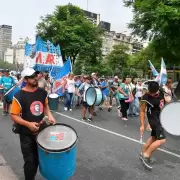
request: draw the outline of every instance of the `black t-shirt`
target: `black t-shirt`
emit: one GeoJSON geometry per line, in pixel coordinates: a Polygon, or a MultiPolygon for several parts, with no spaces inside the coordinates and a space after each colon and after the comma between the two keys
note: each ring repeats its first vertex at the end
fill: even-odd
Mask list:
{"type": "MultiPolygon", "coordinates": [[[[47,92],[43,89],[39,88],[34,92],[29,92],[22,90],[19,91],[14,97],[14,98],[18,103],[21,107],[21,115],[22,119],[23,119],[30,122],[35,122],[39,123],[44,117],[44,107],[46,102],[47,96],[47,92]]],[[[31,133],[29,129],[23,126],[22,125],[20,129],[21,133],[23,133],[27,134],[31,133]]]]}
{"type": "Polygon", "coordinates": [[[149,123],[150,124],[152,129],[158,129],[162,128],[160,121],[160,114],[161,110],[164,105],[164,97],[163,93],[160,93],[155,96],[149,95],[151,94],[146,93],[142,98],[141,102],[142,101],[145,101],[147,104],[147,115],[149,123]]]}

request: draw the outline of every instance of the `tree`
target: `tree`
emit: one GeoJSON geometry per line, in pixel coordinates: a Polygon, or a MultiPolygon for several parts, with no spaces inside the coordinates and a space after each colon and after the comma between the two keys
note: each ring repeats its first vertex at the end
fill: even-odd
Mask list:
{"type": "Polygon", "coordinates": [[[135,1],[129,0],[124,0],[126,6],[128,7],[132,7],[133,9],[134,16],[132,21],[129,25],[129,28],[132,29],[132,33],[142,38],[143,39],[147,39],[152,40],[152,47],[155,52],[157,57],[163,57],[167,60],[169,64],[173,64],[175,62],[179,63],[178,61],[180,57],[180,35],[179,37],[180,31],[179,25],[180,23],[180,10],[179,12],[180,1],[178,0],[133,0],[135,1]]]}
{"type": "Polygon", "coordinates": [[[69,55],[74,65],[78,56],[81,59],[87,59],[90,61],[97,62],[100,58],[101,54],[102,40],[101,36],[103,32],[99,28],[92,24],[86,17],[82,9],[71,4],[69,4],[65,6],[57,6],[54,12],[50,15],[46,15],[45,17],[41,17],[41,22],[37,26],[37,34],[41,36],[42,38],[51,40],[55,44],[60,44],[62,52],[63,59],[66,59],[69,55]]]}
{"type": "Polygon", "coordinates": [[[7,62],[4,62],[4,60],[0,60],[0,69],[6,69],[15,70],[16,68],[15,69],[14,64],[11,64],[7,62]]]}
{"type": "Polygon", "coordinates": [[[129,57],[130,57],[128,53],[129,49],[126,45],[122,44],[118,44],[118,45],[113,46],[113,50],[109,53],[106,59],[107,63],[107,67],[108,65],[110,72],[111,70],[112,75],[117,74],[119,74],[120,71],[123,75],[123,67],[124,69],[127,65],[127,61],[128,63],[129,57]]]}

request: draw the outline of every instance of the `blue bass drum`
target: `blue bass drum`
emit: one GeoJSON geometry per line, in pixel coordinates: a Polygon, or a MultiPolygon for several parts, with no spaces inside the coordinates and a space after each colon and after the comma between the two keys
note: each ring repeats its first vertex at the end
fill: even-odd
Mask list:
{"type": "Polygon", "coordinates": [[[37,137],[38,150],[39,162],[39,166],[40,172],[43,177],[48,180],[68,180],[75,173],[76,165],[76,147],[77,139],[78,139],[76,131],[71,127],[67,125],[63,124],[56,124],[47,127],[40,132],[37,137]]]}
{"type": "Polygon", "coordinates": [[[16,93],[20,91],[20,88],[19,87],[15,85],[16,86],[14,86],[7,91],[4,95],[4,100],[9,103],[12,102],[13,98],[13,97],[16,93]]]}
{"type": "Polygon", "coordinates": [[[86,92],[85,97],[86,101],[89,106],[94,106],[92,105],[97,106],[98,106],[102,103],[103,97],[102,91],[98,88],[90,87],[89,87],[86,92]]]}

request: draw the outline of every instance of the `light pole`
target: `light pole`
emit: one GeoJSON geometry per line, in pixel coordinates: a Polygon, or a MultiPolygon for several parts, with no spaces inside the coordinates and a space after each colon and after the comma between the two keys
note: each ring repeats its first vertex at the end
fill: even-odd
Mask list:
{"type": "Polygon", "coordinates": [[[88,4],[89,6],[88,1],[90,0],[87,0],[87,12],[88,10],[88,4]]]}

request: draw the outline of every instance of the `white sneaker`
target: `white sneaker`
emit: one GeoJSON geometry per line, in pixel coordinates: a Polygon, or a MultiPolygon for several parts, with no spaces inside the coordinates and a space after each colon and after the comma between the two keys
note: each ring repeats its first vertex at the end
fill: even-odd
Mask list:
{"type": "Polygon", "coordinates": [[[72,109],[69,109],[69,111],[72,111],[72,109]]]}
{"type": "Polygon", "coordinates": [[[122,118],[122,120],[127,121],[129,120],[126,118],[122,118]]]}
{"type": "Polygon", "coordinates": [[[67,111],[69,109],[66,107],[64,107],[64,110],[67,111]]]}

